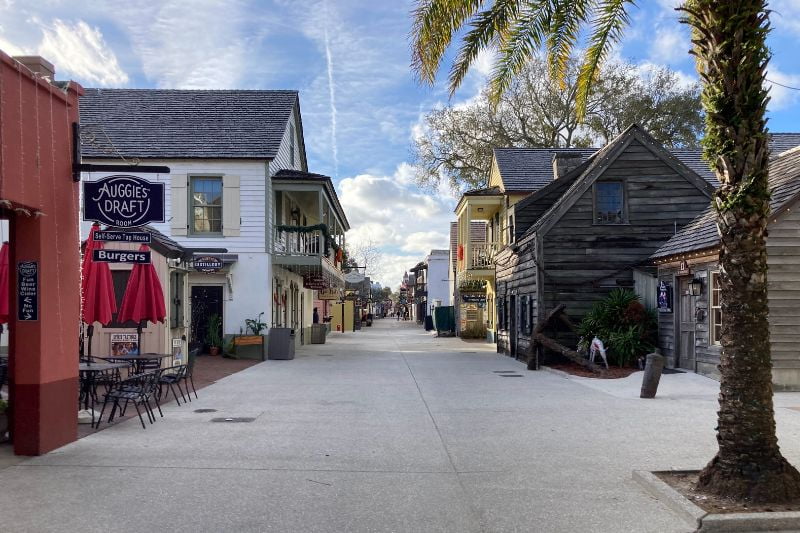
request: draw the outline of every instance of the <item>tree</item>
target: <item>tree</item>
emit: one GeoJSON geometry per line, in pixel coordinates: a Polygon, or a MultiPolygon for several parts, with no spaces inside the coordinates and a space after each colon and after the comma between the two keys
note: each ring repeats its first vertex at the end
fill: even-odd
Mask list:
{"type": "Polygon", "coordinates": [[[484,187],[487,182],[491,164],[493,147],[587,147],[608,142],[632,123],[641,125],[666,146],[671,148],[696,146],[703,126],[699,86],[681,88],[676,73],[666,68],[639,69],[631,63],[617,62],[604,66],[587,102],[584,122],[579,121],[575,99],[580,65],[575,57],[568,61],[563,82],[551,75],[545,59],[535,55],[514,78],[495,107],[488,89],[484,90],[471,102],[434,109],[425,116],[423,133],[414,140],[413,150],[417,182],[420,186],[436,188],[444,181],[453,189],[484,187]]]}
{"type": "Polygon", "coordinates": [[[351,246],[348,251],[348,257],[353,263],[347,266],[353,267],[357,266],[362,269],[365,276],[374,276],[378,267],[383,255],[381,250],[371,238],[368,239],[351,246]]]}
{"type": "MultiPolygon", "coordinates": [[[[768,166],[768,133],[765,116],[769,93],[763,86],[769,54],[765,39],[770,30],[767,0],[689,0],[680,8],[692,32],[693,53],[702,86],[701,97],[705,115],[704,153],[721,184],[713,199],[721,242],[721,301],[723,316],[717,454],[699,475],[700,490],[752,502],[784,502],[800,498],[800,473],[780,454],[775,429],[768,322],[767,291],[766,230],[769,211],[768,166]]],[[[620,40],[629,20],[627,12],[634,0],[496,0],[486,7],[483,0],[417,0],[412,33],[413,67],[422,81],[433,83],[445,53],[457,32],[469,25],[448,78],[451,92],[459,86],[479,51],[491,47],[498,51],[498,60],[491,77],[490,94],[495,104],[537,49],[545,48],[552,74],[563,78],[566,64],[582,32],[587,31],[587,41],[578,76],[576,103],[579,116],[585,111],[591,88],[610,49],[620,40]]]]}

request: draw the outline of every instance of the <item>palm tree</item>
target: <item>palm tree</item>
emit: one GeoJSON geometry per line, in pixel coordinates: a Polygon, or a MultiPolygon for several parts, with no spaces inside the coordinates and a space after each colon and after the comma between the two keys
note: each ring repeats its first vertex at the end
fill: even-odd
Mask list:
{"type": "MultiPolygon", "coordinates": [[[[769,92],[763,87],[769,54],[765,39],[770,30],[767,0],[688,0],[680,9],[692,32],[693,53],[703,86],[702,98],[706,116],[704,152],[721,184],[713,200],[721,237],[721,295],[723,312],[720,404],[717,434],[719,451],[699,476],[699,487],[706,492],[754,502],[783,502],[800,498],[800,473],[781,456],[775,430],[768,323],[767,290],[766,230],[769,211],[768,168],[768,134],[765,115],[769,92]]],[[[584,30],[588,35],[579,76],[578,107],[583,107],[602,62],[623,34],[634,0],[417,0],[412,33],[412,67],[422,81],[433,84],[446,52],[459,30],[467,29],[449,73],[450,94],[457,89],[480,51],[497,51],[497,64],[490,78],[490,90],[495,102],[530,58],[544,48],[552,73],[560,77],[584,30]]]]}

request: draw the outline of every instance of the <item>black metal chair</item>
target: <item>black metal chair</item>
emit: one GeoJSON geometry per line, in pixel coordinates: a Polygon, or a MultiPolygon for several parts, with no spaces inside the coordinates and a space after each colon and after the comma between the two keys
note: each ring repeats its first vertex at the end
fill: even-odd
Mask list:
{"type": "Polygon", "coordinates": [[[168,388],[168,391],[172,393],[177,405],[182,405],[175,391],[175,387],[177,387],[182,399],[186,402],[186,398],[180,384],[181,381],[186,379],[187,365],[176,365],[162,370],[158,382],[159,386],[158,395],[159,402],[161,398],[164,386],[168,388]]]}
{"type": "Polygon", "coordinates": [[[189,392],[189,387],[191,384],[191,388],[194,393],[196,398],[198,398],[195,387],[193,381],[193,371],[195,363],[200,351],[200,348],[196,348],[189,351],[188,355],[188,359],[186,367],[186,371],[183,378],[186,389],[187,395],[191,403],[191,395],[189,392]]]}
{"type": "Polygon", "coordinates": [[[158,371],[135,375],[129,377],[116,383],[106,395],[97,423],[98,427],[108,404],[113,401],[112,408],[109,414],[108,423],[112,422],[118,410],[122,417],[129,403],[133,403],[143,428],[146,428],[140,407],[143,407],[149,422],[153,424],[156,418],[149,399],[154,400],[161,416],[163,416],[157,397],[158,383],[161,371],[158,371]]]}
{"type": "MultiPolygon", "coordinates": [[[[143,359],[136,361],[135,369],[137,373],[145,373],[155,371],[161,369],[161,358],[154,358],[152,359],[143,359]]],[[[145,356],[150,355],[145,353],[141,356],[145,356]]]]}

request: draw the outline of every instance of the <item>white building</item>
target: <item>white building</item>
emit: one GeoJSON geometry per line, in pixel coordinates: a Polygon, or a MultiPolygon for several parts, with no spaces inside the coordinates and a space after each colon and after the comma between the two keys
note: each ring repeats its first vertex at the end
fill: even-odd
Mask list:
{"type": "Polygon", "coordinates": [[[429,307],[446,306],[452,305],[450,288],[452,272],[450,266],[450,251],[445,249],[439,250],[432,250],[425,260],[428,266],[427,271],[427,286],[429,307]]]}
{"type": "MultiPolygon", "coordinates": [[[[169,281],[187,286],[184,292],[165,288],[165,293],[186,294],[184,322],[170,332],[173,340],[186,334],[189,340],[204,345],[210,315],[221,315],[224,335],[237,334],[245,329],[245,319],[260,317],[270,327],[293,327],[299,344],[310,337],[314,288],[344,286],[336,251],[344,242],[344,233],[349,227],[329,177],[308,173],[298,93],[294,91],[115,89],[87,89],[80,102],[82,159],[84,163],[161,165],[169,167],[169,174],[137,174],[145,179],[166,184],[165,222],[151,225],[187,249],[187,275],[169,281]],[[195,258],[211,255],[223,260],[223,269],[213,273],[198,272],[191,267],[195,258]]],[[[115,172],[83,173],[83,180],[97,180],[115,172]]]]}

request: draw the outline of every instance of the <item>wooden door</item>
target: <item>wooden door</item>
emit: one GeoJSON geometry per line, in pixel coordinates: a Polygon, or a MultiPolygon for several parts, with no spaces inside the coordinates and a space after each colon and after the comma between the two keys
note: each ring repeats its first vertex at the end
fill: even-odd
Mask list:
{"type": "Polygon", "coordinates": [[[695,371],[695,326],[694,297],[690,296],[689,285],[692,277],[683,277],[678,279],[678,322],[679,339],[678,344],[678,358],[677,365],[678,367],[695,371]]]}

